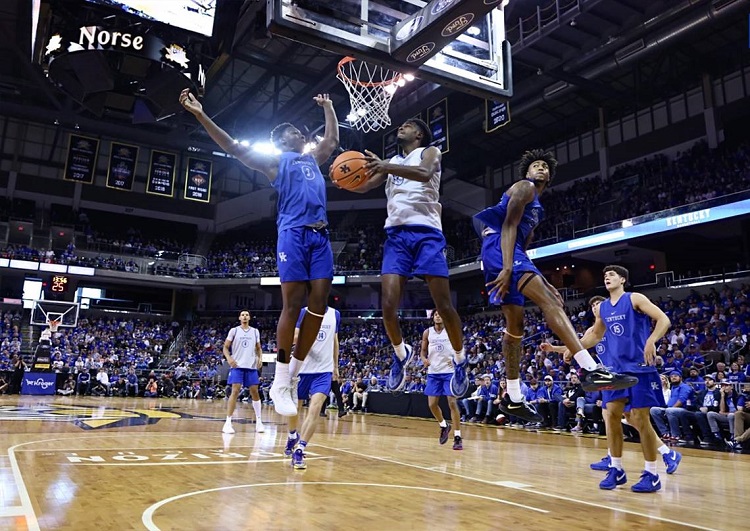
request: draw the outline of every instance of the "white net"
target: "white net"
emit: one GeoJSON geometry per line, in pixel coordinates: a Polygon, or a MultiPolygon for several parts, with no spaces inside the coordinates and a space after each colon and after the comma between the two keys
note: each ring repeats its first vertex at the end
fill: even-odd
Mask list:
{"type": "Polygon", "coordinates": [[[389,126],[391,122],[388,112],[391,101],[396,91],[405,84],[405,80],[401,73],[376,65],[369,64],[351,57],[346,57],[339,62],[337,78],[343,83],[349,94],[351,109],[346,119],[352,126],[366,133],[379,130],[389,126]]]}

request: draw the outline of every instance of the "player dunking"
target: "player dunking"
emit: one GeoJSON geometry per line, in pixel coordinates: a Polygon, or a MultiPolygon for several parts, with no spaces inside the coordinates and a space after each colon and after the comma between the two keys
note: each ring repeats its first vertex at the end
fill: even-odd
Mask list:
{"type": "Polygon", "coordinates": [[[439,442],[444,445],[449,438],[451,426],[444,418],[439,403],[439,398],[446,395],[451,414],[454,430],[454,439],[453,450],[463,450],[460,421],[460,413],[456,399],[450,388],[450,381],[454,371],[453,367],[450,342],[443,324],[443,320],[437,310],[433,310],[432,315],[434,326],[424,331],[421,344],[420,356],[424,366],[428,369],[427,381],[424,393],[428,398],[428,405],[435,418],[439,422],[440,428],[439,442]]]}
{"type": "Polygon", "coordinates": [[[258,390],[259,380],[259,371],[262,366],[262,354],[259,331],[249,325],[250,315],[248,310],[242,309],[239,315],[240,325],[230,329],[223,347],[223,353],[231,368],[227,380],[227,384],[231,385],[232,389],[227,404],[227,417],[222,432],[228,434],[235,433],[232,423],[232,418],[242,386],[248,387],[256,420],[256,432],[260,433],[265,432],[261,417],[261,402],[258,390]]]}
{"type": "Polygon", "coordinates": [[[506,328],[503,338],[503,353],[506,359],[507,391],[498,408],[507,415],[519,417],[531,422],[542,422],[543,418],[532,405],[525,401],[520,389],[520,357],[524,315],[524,297],[528,297],[541,309],[550,328],[574,354],[575,359],[586,372],[583,384],[584,390],[619,389],[633,386],[638,380],[632,376],[614,374],[595,362],[591,355],[582,346],[567,316],[559,293],[549,284],[526,254],[526,249],[533,238],[533,230],[543,217],[543,208],[538,198],[548,186],[554,175],[557,162],[551,154],[540,149],[524,153],[519,166],[520,181],[511,186],[503,195],[499,203],[478,213],[474,218],[485,227],[482,231],[483,242],[481,255],[491,303],[501,305],[506,322],[506,328]]]}
{"type": "MultiPolygon", "coordinates": [[[[614,391],[602,391],[603,403],[610,421],[607,427],[607,439],[611,457],[607,476],[600,483],[600,488],[610,490],[628,482],[622,466],[623,435],[621,422],[616,422],[624,413],[629,423],[639,431],[645,466],[639,482],[630,488],[635,492],[654,492],[661,489],[661,483],[656,468],[657,449],[663,447],[650,422],[650,407],[665,407],[660,378],[655,366],[655,343],[665,335],[671,325],[669,317],[646,297],[639,293],[624,291],[630,272],[625,268],[614,264],[604,268],[604,283],[610,297],[600,303],[598,310],[599,316],[589,334],[583,338],[584,346],[592,347],[606,337],[608,357],[615,369],[638,377],[638,384],[632,388],[614,391]],[[651,320],[656,321],[652,332],[651,320]]],[[[674,472],[682,457],[677,452],[668,452],[665,461],[668,473],[674,472]]]]}
{"type": "Polygon", "coordinates": [[[327,225],[325,181],[318,166],[327,160],[339,144],[338,123],[333,105],[327,94],[320,94],[313,99],[325,112],[325,130],[323,138],[309,154],[303,153],[305,138],[297,128],[288,123],[279,124],[271,131],[271,141],[282,153],[269,155],[257,152],[236,142],[206,115],[197,99],[185,88],[179,98],[182,105],[195,116],[214,141],[248,167],[264,173],[278,193],[277,239],[277,263],[281,284],[283,306],[277,329],[278,353],[274,380],[270,392],[276,411],[283,416],[296,415],[297,410],[292,381],[316,338],[325,312],[333,274],[333,255],[328,235],[327,225]],[[291,353],[296,321],[309,288],[308,310],[300,327],[299,339],[293,357],[291,353]]]}
{"type": "MultiPolygon", "coordinates": [[[[284,454],[292,456],[292,466],[296,469],[306,469],[305,456],[305,450],[317,426],[321,407],[330,393],[333,378],[338,379],[338,368],[339,346],[338,334],[340,319],[340,312],[330,307],[326,309],[317,339],[301,367],[298,388],[299,407],[303,400],[309,399],[308,412],[299,434],[297,430],[299,415],[289,417],[289,433],[284,454]]],[[[304,307],[297,323],[297,332],[307,310],[304,307]]]]}
{"type": "MultiPolygon", "coordinates": [[[[675,450],[672,450],[660,440],[656,439],[657,450],[662,456],[666,469],[667,474],[673,474],[677,469],[682,458],[681,454],[675,450]]],[[[581,340],[582,344],[587,345],[593,340],[596,323],[601,322],[600,307],[605,298],[600,296],[594,296],[588,301],[595,318],[595,324],[586,330],[581,340]]],[[[605,366],[613,366],[613,359],[616,355],[612,350],[607,348],[607,334],[605,333],[594,348],[598,357],[605,366]]],[[[615,437],[618,432],[622,435],[621,417],[611,418],[604,399],[602,405],[602,415],[608,437],[611,432],[615,437]],[[619,426],[609,427],[614,422],[619,426]]],[[[609,471],[612,461],[612,454],[610,450],[607,456],[601,460],[590,465],[593,470],[609,471]]],[[[548,343],[541,343],[540,348],[546,352],[555,351],[568,357],[571,353],[563,346],[553,346],[548,343]]],[[[607,395],[602,397],[606,399],[607,395]]]]}
{"type": "Polygon", "coordinates": [[[461,320],[452,303],[448,275],[448,266],[444,252],[446,244],[442,229],[439,195],[441,172],[441,151],[435,147],[430,147],[432,135],[426,123],[418,119],[410,119],[403,123],[397,131],[397,140],[404,153],[384,162],[368,150],[366,169],[371,179],[355,191],[363,193],[385,183],[387,200],[386,239],[383,252],[382,277],[382,298],[384,326],[394,349],[394,360],[387,382],[388,387],[393,391],[403,389],[406,375],[405,367],[413,357],[412,347],[404,342],[397,313],[405,283],[412,276],[423,276],[428,286],[432,299],[444,322],[455,363],[454,377],[451,381],[451,390],[457,396],[462,395],[468,383],[461,320]]]}

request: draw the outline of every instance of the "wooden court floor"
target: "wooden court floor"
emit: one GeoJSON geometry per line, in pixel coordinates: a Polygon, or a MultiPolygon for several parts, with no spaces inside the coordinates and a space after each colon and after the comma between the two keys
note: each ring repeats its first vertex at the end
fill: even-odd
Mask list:
{"type": "MultiPolygon", "coordinates": [[[[235,423],[235,436],[221,436],[225,402],[143,399],[0,397],[0,529],[15,530],[158,530],[419,530],[588,529],[746,529],[747,484],[750,479],[750,456],[688,449],[677,473],[668,477],[659,462],[663,490],[653,494],[634,494],[628,488],[638,479],[643,463],[638,447],[627,443],[624,459],[629,484],[610,492],[597,488],[603,473],[590,471],[588,465],[606,455],[604,439],[470,425],[463,427],[464,451],[438,445],[436,422],[375,415],[351,415],[339,420],[332,409],[309,448],[307,471],[294,471],[283,452],[286,435],[285,423],[268,406],[262,411],[267,432],[256,435],[253,423],[235,423]]],[[[239,418],[253,417],[250,405],[238,406],[239,418]]]]}

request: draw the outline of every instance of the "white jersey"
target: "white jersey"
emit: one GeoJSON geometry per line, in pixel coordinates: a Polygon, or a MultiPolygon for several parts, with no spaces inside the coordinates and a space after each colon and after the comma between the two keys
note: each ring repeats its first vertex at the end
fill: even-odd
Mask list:
{"type": "MultiPolygon", "coordinates": [[[[299,372],[301,374],[333,373],[334,365],[334,343],[335,335],[338,333],[340,320],[340,312],[330,307],[328,307],[324,315],[318,335],[302,365],[299,372]]],[[[307,308],[303,308],[297,323],[297,328],[299,328],[307,308]]]]}
{"type": "MultiPolygon", "coordinates": [[[[385,223],[385,228],[403,225],[416,225],[432,227],[442,231],[441,216],[442,208],[439,202],[439,193],[441,172],[439,168],[428,182],[420,182],[389,174],[385,186],[387,201],[387,208],[388,216],[385,223]]],[[[423,153],[426,148],[417,148],[405,157],[398,155],[391,158],[389,163],[407,166],[419,166],[421,162],[423,153]]]]}
{"type": "Polygon", "coordinates": [[[430,327],[428,334],[428,359],[430,364],[428,368],[428,374],[444,374],[453,372],[452,355],[453,350],[445,328],[441,332],[437,332],[434,327],[430,327]]]}
{"type": "Polygon", "coordinates": [[[231,353],[232,357],[236,362],[239,368],[252,369],[257,369],[256,344],[260,343],[260,337],[259,332],[256,328],[250,327],[246,330],[239,326],[231,328],[226,339],[232,341],[231,348],[231,353]]]}

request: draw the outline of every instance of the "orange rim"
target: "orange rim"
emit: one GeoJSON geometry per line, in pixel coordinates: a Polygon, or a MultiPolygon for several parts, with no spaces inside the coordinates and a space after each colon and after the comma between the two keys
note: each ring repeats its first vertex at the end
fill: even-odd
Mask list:
{"type": "Polygon", "coordinates": [[[340,75],[348,82],[353,85],[358,85],[364,87],[372,87],[385,86],[397,83],[399,79],[403,77],[401,73],[396,72],[394,76],[391,79],[378,82],[364,82],[352,79],[344,73],[343,68],[345,65],[356,60],[356,58],[351,56],[347,56],[340,61],[337,68],[340,75]]]}

